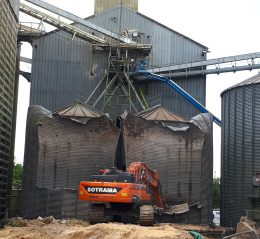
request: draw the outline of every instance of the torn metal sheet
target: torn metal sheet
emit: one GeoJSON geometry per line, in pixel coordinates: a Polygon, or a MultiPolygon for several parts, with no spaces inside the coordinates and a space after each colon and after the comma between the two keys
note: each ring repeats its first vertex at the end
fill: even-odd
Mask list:
{"type": "MultiPolygon", "coordinates": [[[[55,215],[60,213],[59,205],[62,203],[66,205],[70,203],[65,201],[61,202],[64,198],[57,196],[61,193],[62,189],[77,190],[81,180],[89,180],[91,175],[96,173],[100,167],[112,167],[114,162],[119,134],[117,127],[105,116],[89,119],[85,124],[73,121],[69,118],[63,118],[58,115],[53,115],[52,118],[43,113],[43,107],[34,106],[29,108],[27,127],[27,132],[25,154],[25,163],[23,183],[22,210],[22,216],[31,218],[38,217],[40,212],[42,212],[41,205],[48,204],[48,213],[44,211],[44,215],[55,215]],[[49,194],[41,192],[45,190],[50,190],[49,194]],[[40,192],[46,196],[39,197],[40,192]]],[[[78,197],[75,192],[72,197],[78,197]]],[[[73,215],[79,213],[74,210],[73,215]]],[[[85,219],[88,215],[89,214],[85,214],[85,219]]]]}
{"type": "MultiPolygon", "coordinates": [[[[166,200],[166,204],[173,205],[187,203],[192,204],[199,201],[202,206],[202,209],[193,208],[185,215],[180,217],[180,222],[185,222],[197,224],[209,224],[212,220],[212,174],[213,170],[212,149],[212,120],[210,114],[201,114],[190,122],[175,122],[175,126],[165,126],[165,121],[163,124],[159,122],[149,121],[132,114],[128,114],[124,121],[124,142],[126,162],[127,165],[135,161],[141,161],[146,163],[149,167],[158,171],[162,187],[162,192],[166,200]]],[[[166,219],[169,223],[169,218],[166,219]]],[[[172,217],[172,220],[176,218],[172,217]]]]}

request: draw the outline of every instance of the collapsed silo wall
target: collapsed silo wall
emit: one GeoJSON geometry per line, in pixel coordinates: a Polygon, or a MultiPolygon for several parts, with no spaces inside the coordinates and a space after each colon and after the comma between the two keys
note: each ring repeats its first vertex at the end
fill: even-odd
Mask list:
{"type": "MultiPolygon", "coordinates": [[[[192,208],[188,214],[180,216],[178,220],[181,222],[200,224],[209,224],[212,220],[212,125],[212,121],[209,115],[204,114],[193,119],[193,123],[188,123],[183,127],[169,127],[160,123],[149,121],[137,116],[129,114],[124,123],[124,140],[126,161],[127,165],[135,161],[144,161],[149,167],[158,171],[163,193],[167,204],[173,205],[187,202],[191,204],[198,202],[202,205],[202,209],[192,208]]],[[[177,219],[173,215],[166,221],[177,219]]]]}
{"type": "Polygon", "coordinates": [[[39,150],[38,141],[38,126],[41,121],[44,117],[48,117],[52,113],[40,106],[32,106],[28,108],[27,121],[26,129],[25,144],[24,159],[23,170],[22,189],[21,200],[21,214],[26,217],[30,215],[34,214],[35,208],[35,196],[36,198],[35,191],[37,174],[38,154],[38,148],[39,150]]]}
{"type": "MultiPolygon", "coordinates": [[[[51,117],[44,117],[39,121],[34,121],[33,132],[35,139],[31,138],[26,139],[31,146],[27,149],[26,153],[33,153],[34,157],[25,157],[25,161],[32,165],[33,169],[25,168],[24,175],[25,184],[30,181],[31,185],[27,187],[28,191],[24,186],[22,201],[22,215],[31,218],[42,216],[52,215],[59,218],[66,217],[72,217],[86,219],[88,215],[88,203],[78,201],[77,189],[81,180],[87,180],[101,167],[111,167],[114,161],[119,133],[117,128],[107,117],[103,116],[91,119],[85,124],[62,118],[59,116],[54,115],[51,117]],[[27,172],[31,170],[35,171],[32,176],[27,172]]],[[[29,112],[29,117],[35,118],[29,112]]]]}

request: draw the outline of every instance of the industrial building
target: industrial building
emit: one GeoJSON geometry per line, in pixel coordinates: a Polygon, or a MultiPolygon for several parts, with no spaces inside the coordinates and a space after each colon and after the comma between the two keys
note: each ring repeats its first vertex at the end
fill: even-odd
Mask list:
{"type": "Polygon", "coordinates": [[[0,224],[4,219],[6,211],[8,187],[8,185],[10,190],[10,179],[9,174],[12,169],[14,154],[13,156],[14,148],[15,122],[16,114],[17,92],[17,76],[15,73],[16,68],[17,46],[17,28],[19,5],[19,1],[15,0],[1,0],[0,7],[0,224]]]}
{"type": "MultiPolygon", "coordinates": [[[[145,67],[165,66],[166,65],[205,60],[207,48],[201,44],[147,17],[136,11],[137,7],[137,1],[124,1],[121,7],[118,1],[109,1],[114,6],[107,6],[107,1],[96,1],[96,14],[86,19],[89,22],[103,28],[120,35],[127,30],[129,37],[141,44],[142,48],[134,49],[134,48],[126,50],[118,44],[113,47],[100,48],[76,37],[72,38],[71,34],[65,32],[60,30],[53,31],[34,40],[33,47],[31,92],[30,105],[41,105],[50,110],[55,110],[70,104],[78,100],[83,102],[87,100],[96,87],[102,80],[108,71],[112,71],[109,67],[110,59],[119,53],[122,60],[133,59],[137,65],[142,61],[145,61],[145,67]],[[124,2],[131,2],[131,5],[125,5],[124,2]],[[115,47],[119,47],[118,51],[115,47]]],[[[147,104],[148,108],[158,104],[161,104],[171,111],[188,118],[198,115],[199,111],[193,106],[167,86],[157,82],[134,82],[137,92],[144,96],[145,100],[141,100],[143,104],[147,104]]],[[[108,83],[104,82],[88,102],[88,104],[111,114],[115,117],[123,113],[124,109],[130,110],[129,102],[125,103],[122,92],[115,93],[119,97],[111,97],[113,90],[116,86],[112,87],[96,105],[95,102],[108,83]],[[107,104],[105,110],[102,103],[111,98],[111,107],[107,104]]],[[[204,75],[190,77],[177,77],[173,80],[182,87],[196,99],[205,105],[206,76],[204,75]]],[[[76,27],[111,42],[115,42],[113,39],[106,37],[98,32],[83,26],[79,24],[75,24],[76,27]]],[[[137,111],[143,110],[137,102],[135,105],[137,111]]],[[[110,81],[113,77],[113,73],[110,72],[110,81]]],[[[134,99],[135,95],[132,93],[130,97],[134,99]]]]}

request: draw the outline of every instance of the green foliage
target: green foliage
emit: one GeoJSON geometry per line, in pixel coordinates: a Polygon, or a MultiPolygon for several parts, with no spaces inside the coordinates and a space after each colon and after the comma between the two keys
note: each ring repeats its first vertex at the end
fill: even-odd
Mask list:
{"type": "Polygon", "coordinates": [[[13,168],[13,178],[12,176],[13,187],[17,188],[21,188],[22,178],[23,166],[20,164],[15,164],[13,168]]]}
{"type": "Polygon", "coordinates": [[[213,208],[220,208],[220,178],[218,177],[216,178],[214,178],[213,181],[213,208]]]}

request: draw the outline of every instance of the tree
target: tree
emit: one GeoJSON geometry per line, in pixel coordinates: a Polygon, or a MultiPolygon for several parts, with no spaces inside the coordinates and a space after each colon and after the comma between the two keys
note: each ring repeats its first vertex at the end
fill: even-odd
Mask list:
{"type": "Polygon", "coordinates": [[[20,164],[15,164],[13,168],[13,172],[12,183],[13,187],[17,188],[21,188],[22,178],[23,166],[20,164]]]}
{"type": "Polygon", "coordinates": [[[218,177],[216,178],[214,178],[213,181],[213,208],[220,208],[220,178],[218,177]]]}

